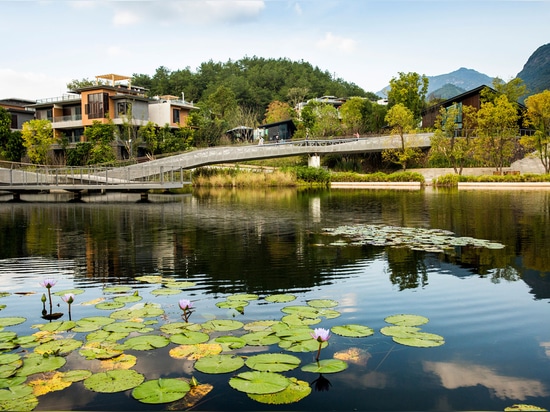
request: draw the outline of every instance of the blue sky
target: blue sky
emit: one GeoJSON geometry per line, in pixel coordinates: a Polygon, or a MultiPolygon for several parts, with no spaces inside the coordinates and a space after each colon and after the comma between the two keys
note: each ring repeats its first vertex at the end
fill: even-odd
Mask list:
{"type": "Polygon", "coordinates": [[[0,0],[0,34],[2,41],[0,64],[0,98],[14,97],[36,99],[59,96],[66,92],[66,84],[73,79],[93,78],[97,75],[112,73],[130,76],[135,73],[153,75],[158,67],[164,66],[173,71],[188,67],[194,72],[203,61],[223,62],[254,56],[306,61],[368,91],[378,92],[401,72],[415,72],[431,76],[447,73],[464,67],[507,80],[516,76],[532,53],[539,47],[550,42],[550,0],[224,0],[137,0],[94,1],[76,0],[12,1],[0,0]]]}

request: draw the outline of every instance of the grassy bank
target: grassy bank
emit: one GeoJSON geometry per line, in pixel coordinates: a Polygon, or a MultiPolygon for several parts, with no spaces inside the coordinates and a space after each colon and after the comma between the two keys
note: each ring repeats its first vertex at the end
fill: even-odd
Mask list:
{"type": "Polygon", "coordinates": [[[448,174],[438,177],[432,181],[432,185],[438,187],[454,187],[458,186],[458,183],[518,183],[527,182],[531,183],[538,182],[550,182],[550,175],[546,174],[542,175],[538,174],[525,174],[493,175],[486,175],[476,176],[466,175],[448,174]]]}

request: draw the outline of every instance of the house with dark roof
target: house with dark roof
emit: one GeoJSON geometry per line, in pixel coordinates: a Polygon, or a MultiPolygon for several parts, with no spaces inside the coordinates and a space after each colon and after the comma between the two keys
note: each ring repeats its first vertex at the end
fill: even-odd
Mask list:
{"type": "Polygon", "coordinates": [[[22,125],[26,122],[33,119],[35,115],[35,111],[27,106],[34,104],[36,102],[30,100],[15,98],[0,99],[0,106],[7,110],[8,113],[11,117],[11,123],[10,127],[12,131],[18,130],[22,130],[22,125]]]}
{"type": "MultiPolygon", "coordinates": [[[[427,129],[435,127],[435,122],[440,113],[441,107],[446,109],[452,106],[458,105],[459,109],[463,106],[471,106],[478,110],[481,108],[481,104],[483,103],[481,93],[486,88],[495,93],[498,94],[498,92],[490,87],[485,85],[483,85],[439,103],[429,107],[422,111],[422,128],[427,129]]],[[[517,101],[518,113],[520,116],[518,123],[521,129],[523,126],[523,113],[526,107],[517,101]]],[[[462,127],[461,120],[462,116],[460,114],[458,124],[460,129],[462,127]]]]}

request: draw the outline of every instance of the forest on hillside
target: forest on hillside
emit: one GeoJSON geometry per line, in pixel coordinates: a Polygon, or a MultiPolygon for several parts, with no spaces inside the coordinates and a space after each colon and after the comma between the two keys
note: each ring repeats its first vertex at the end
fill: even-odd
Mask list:
{"type": "Polygon", "coordinates": [[[263,113],[272,101],[292,103],[293,90],[299,89],[306,93],[302,96],[307,99],[329,95],[345,98],[356,96],[376,101],[379,97],[371,92],[367,92],[355,84],[334,77],[330,73],[303,61],[292,61],[284,58],[274,59],[267,59],[259,57],[246,57],[237,61],[219,62],[210,61],[203,63],[193,72],[189,67],[172,71],[163,66],[158,67],[154,75],[134,73],[132,80],[134,85],[147,88],[149,97],[167,95],[184,96],[185,100],[196,103],[206,100],[222,86],[232,91],[239,106],[263,113]]]}

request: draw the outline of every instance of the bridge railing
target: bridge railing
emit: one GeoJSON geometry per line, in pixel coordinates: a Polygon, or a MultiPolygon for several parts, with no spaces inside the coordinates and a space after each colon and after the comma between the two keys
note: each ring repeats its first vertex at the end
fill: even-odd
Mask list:
{"type": "Polygon", "coordinates": [[[0,187],[8,188],[14,186],[68,187],[72,186],[81,188],[85,186],[94,187],[122,187],[129,188],[148,185],[161,187],[166,186],[174,187],[189,184],[191,180],[191,172],[187,170],[174,168],[166,168],[162,166],[144,164],[139,167],[143,169],[139,174],[138,178],[132,170],[123,168],[114,173],[112,168],[95,166],[83,167],[58,167],[31,165],[0,170],[0,187]]]}

